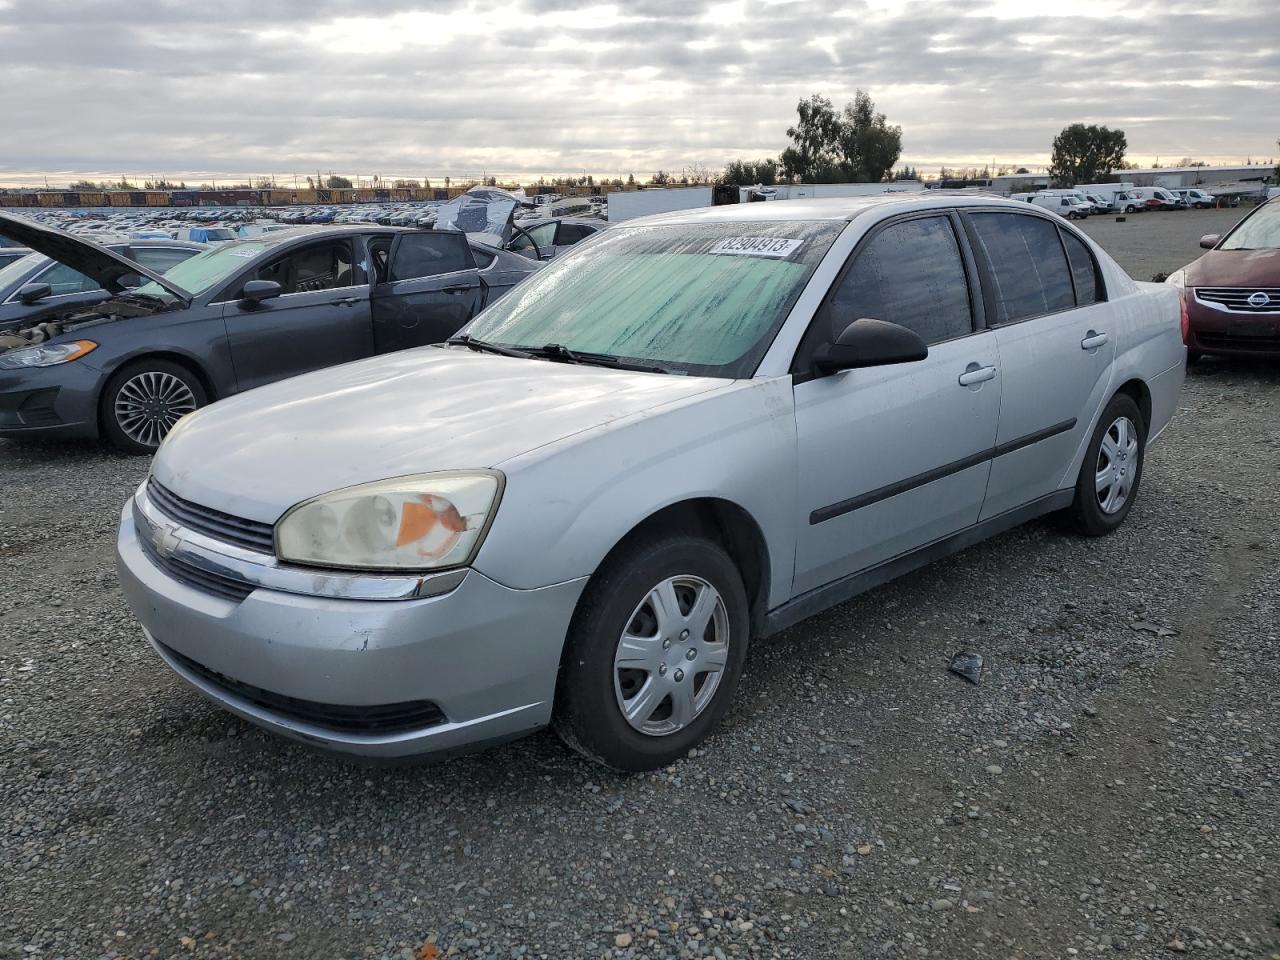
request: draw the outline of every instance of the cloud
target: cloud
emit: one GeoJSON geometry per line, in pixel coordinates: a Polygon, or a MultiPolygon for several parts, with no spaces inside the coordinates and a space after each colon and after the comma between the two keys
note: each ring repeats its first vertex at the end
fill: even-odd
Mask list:
{"type": "Polygon", "coordinates": [[[561,0],[454,0],[382,3],[374,16],[329,0],[226,0],[213,16],[167,0],[138,0],[125,18],[95,0],[0,0],[0,69],[6,149],[0,157],[0,181],[24,172],[80,171],[179,176],[323,171],[412,176],[589,172],[624,175],[779,152],[797,100],[817,90],[841,103],[863,88],[904,132],[904,161],[915,163],[1045,162],[1053,134],[1076,120],[1122,127],[1136,156],[1229,158],[1275,154],[1275,130],[1262,125],[1280,96],[1280,38],[1268,13],[1245,0],[1148,2],[1144,0],[961,0],[946,9],[912,0],[638,0],[625,4],[561,0]]]}

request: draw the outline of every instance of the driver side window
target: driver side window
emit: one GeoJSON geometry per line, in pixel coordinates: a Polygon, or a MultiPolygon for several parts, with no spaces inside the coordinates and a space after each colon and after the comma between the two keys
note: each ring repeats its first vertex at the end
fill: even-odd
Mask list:
{"type": "Polygon", "coordinates": [[[949,218],[939,216],[901,221],[882,230],[858,251],[853,265],[839,283],[826,313],[829,337],[833,342],[850,320],[867,317],[896,323],[915,332],[929,345],[973,333],[968,284],[960,249],[949,218]]]}
{"type": "Polygon", "coordinates": [[[259,269],[253,279],[272,281],[280,284],[283,295],[332,289],[353,285],[351,243],[344,240],[312,245],[297,249],[269,262],[259,269]]]}

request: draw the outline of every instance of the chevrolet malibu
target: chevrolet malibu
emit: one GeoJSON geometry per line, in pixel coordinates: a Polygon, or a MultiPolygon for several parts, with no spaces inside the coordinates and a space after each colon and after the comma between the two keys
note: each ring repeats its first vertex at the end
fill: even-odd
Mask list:
{"type": "Polygon", "coordinates": [[[750,643],[924,563],[1045,513],[1061,512],[1082,535],[1101,536],[1121,526],[1138,497],[1145,447],[1171,422],[1185,370],[1176,289],[1134,282],[1068,222],[1027,204],[976,197],[884,197],[709,208],[629,222],[578,246],[484,311],[450,342],[332,368],[227,399],[180,420],[158,452],[149,477],[124,508],[118,542],[120,578],[128,601],[161,659],[197,691],[253,723],[312,745],[371,758],[441,755],[518,736],[551,723],[573,749],[618,769],[645,770],[673,761],[711,733],[729,708],[750,643]]]}

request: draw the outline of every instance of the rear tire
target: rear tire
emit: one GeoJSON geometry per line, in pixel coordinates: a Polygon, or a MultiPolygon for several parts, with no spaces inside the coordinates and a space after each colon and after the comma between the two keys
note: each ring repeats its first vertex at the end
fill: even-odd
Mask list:
{"type": "Polygon", "coordinates": [[[1111,533],[1122,525],[1137,498],[1141,479],[1147,435],[1147,428],[1137,404],[1128,394],[1121,393],[1113,397],[1100,418],[1091,438],[1078,478],[1073,502],[1065,514],[1074,531],[1084,536],[1097,537],[1111,533]]]}
{"type": "Polygon", "coordinates": [[[640,772],[662,767],[680,758],[712,732],[727,710],[744,666],[749,636],[748,601],[739,571],[720,545],[695,536],[669,535],[637,543],[609,559],[593,577],[574,614],[559,678],[553,726],[568,746],[592,760],[622,771],[640,772]]]}
{"type": "Polygon", "coordinates": [[[136,361],[127,365],[110,378],[100,400],[100,420],[105,437],[120,451],[130,454],[153,454],[173,426],[183,416],[208,403],[207,395],[198,378],[189,369],[171,361],[155,358],[136,361]]]}

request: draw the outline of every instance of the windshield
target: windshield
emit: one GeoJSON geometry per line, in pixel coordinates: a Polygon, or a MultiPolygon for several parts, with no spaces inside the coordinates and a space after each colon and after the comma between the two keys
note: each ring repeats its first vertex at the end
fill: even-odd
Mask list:
{"type": "Polygon", "coordinates": [[[1268,249],[1280,248],[1280,204],[1272,201],[1259,208],[1250,216],[1237,225],[1220,246],[1221,250],[1268,249]]]}
{"type": "Polygon", "coordinates": [[[610,355],[695,375],[738,378],[751,376],[810,276],[845,224],[841,222],[769,221],[614,227],[555,261],[478,316],[464,332],[473,338],[516,348],[535,348],[555,343],[572,351],[610,355]]]}
{"type": "MultiPolygon", "coordinates": [[[[165,271],[165,279],[194,296],[200,295],[259,255],[267,247],[262,242],[242,241],[222,243],[212,249],[200,253],[165,271]]],[[[173,296],[157,283],[150,282],[138,288],[135,293],[158,297],[168,300],[173,296]]]]}

